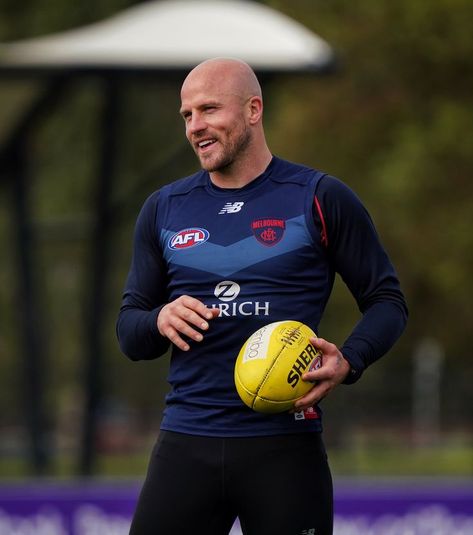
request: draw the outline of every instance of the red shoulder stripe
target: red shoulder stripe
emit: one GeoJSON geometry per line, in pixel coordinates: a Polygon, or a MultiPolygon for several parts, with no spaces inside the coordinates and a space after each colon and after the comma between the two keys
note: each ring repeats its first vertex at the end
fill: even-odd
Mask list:
{"type": "Polygon", "coordinates": [[[326,247],[328,247],[328,237],[325,219],[318,199],[317,196],[314,196],[314,200],[317,211],[322,225],[321,236],[321,243],[326,247]]]}

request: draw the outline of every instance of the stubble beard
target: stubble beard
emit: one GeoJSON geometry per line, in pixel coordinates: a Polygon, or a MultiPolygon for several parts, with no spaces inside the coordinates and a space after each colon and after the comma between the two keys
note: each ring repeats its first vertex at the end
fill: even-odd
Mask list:
{"type": "MultiPolygon", "coordinates": [[[[244,127],[235,139],[221,144],[221,151],[213,157],[207,159],[204,157],[199,156],[199,160],[202,168],[208,172],[224,172],[229,170],[243,156],[251,142],[252,138],[250,128],[244,127]]],[[[217,138],[217,143],[222,143],[218,140],[217,138]]]]}

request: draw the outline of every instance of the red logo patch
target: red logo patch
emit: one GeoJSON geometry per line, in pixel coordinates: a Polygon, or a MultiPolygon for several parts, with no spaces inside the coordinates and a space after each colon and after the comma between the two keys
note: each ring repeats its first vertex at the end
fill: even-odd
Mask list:
{"type": "Polygon", "coordinates": [[[272,246],[281,241],[285,231],[285,221],[281,219],[265,218],[263,219],[254,220],[251,224],[252,231],[259,242],[266,246],[272,246]]]}

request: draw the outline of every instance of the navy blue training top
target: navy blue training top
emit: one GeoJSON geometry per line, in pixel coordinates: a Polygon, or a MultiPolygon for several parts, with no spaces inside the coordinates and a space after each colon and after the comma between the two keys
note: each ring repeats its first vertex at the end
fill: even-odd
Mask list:
{"type": "Polygon", "coordinates": [[[159,334],[156,323],[158,312],[163,305],[182,295],[190,295],[221,311],[219,316],[212,320],[202,342],[190,342],[191,349],[185,353],[173,345],[168,380],[172,388],[167,397],[161,428],[178,432],[211,436],[257,436],[321,430],[321,413],[318,407],[304,413],[263,414],[252,411],[239,398],[234,383],[234,363],[244,340],[265,324],[286,319],[301,320],[316,332],[332,289],[335,273],[339,273],[353,295],[363,316],[340,349],[353,370],[345,382],[355,382],[365,368],[387,352],[403,331],[407,316],[406,304],[394,269],[380,241],[369,215],[355,194],[339,180],[316,170],[274,157],[265,172],[247,185],[238,189],[216,188],[205,170],[162,187],[146,200],[136,224],[132,262],[117,323],[117,333],[122,351],[133,360],[152,359],[166,353],[170,342],[159,334]]]}

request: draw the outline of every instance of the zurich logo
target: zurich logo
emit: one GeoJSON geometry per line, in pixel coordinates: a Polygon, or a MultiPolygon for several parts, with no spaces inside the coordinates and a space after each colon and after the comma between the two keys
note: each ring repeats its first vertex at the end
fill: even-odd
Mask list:
{"type": "Polygon", "coordinates": [[[231,301],[235,299],[239,295],[240,291],[240,287],[238,283],[231,281],[223,281],[216,285],[214,292],[215,296],[222,301],[231,301]]]}
{"type": "Polygon", "coordinates": [[[209,232],[205,229],[197,228],[189,228],[178,232],[171,236],[168,242],[168,246],[170,249],[177,250],[189,248],[202,244],[208,240],[210,236],[209,232]]]}
{"type": "Polygon", "coordinates": [[[241,288],[239,284],[233,281],[227,280],[218,283],[214,290],[214,295],[218,298],[219,302],[210,306],[219,310],[219,317],[253,316],[251,315],[262,316],[269,316],[270,312],[270,305],[269,301],[260,302],[258,301],[241,301],[237,299],[241,292],[241,288]]]}

